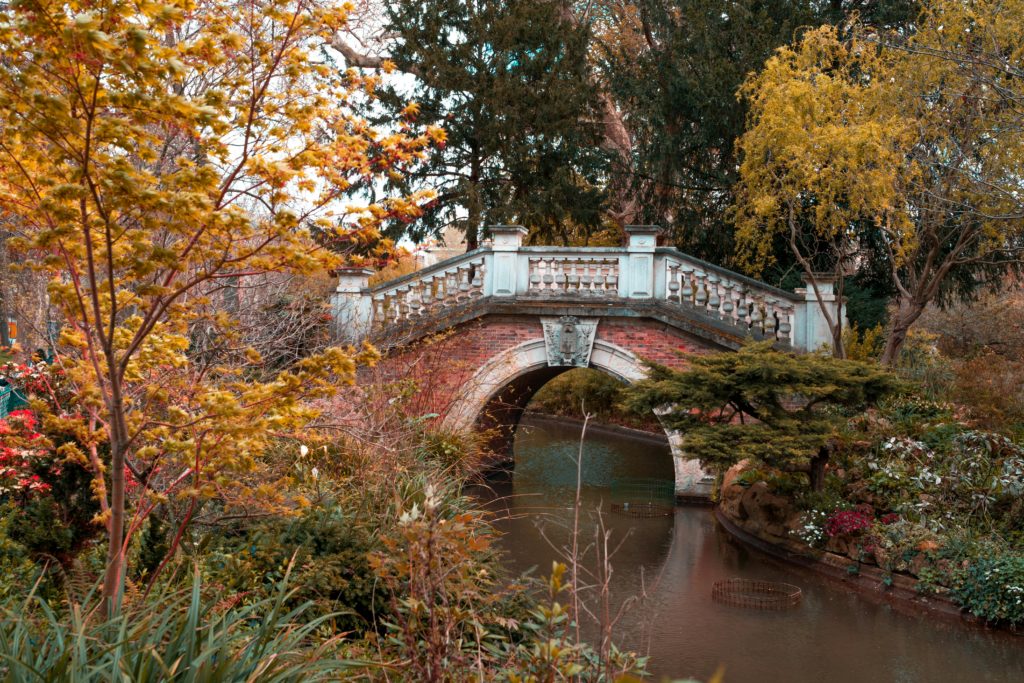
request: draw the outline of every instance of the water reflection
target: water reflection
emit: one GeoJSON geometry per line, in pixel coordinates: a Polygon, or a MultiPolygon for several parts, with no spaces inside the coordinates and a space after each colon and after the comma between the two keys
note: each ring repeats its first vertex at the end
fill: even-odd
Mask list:
{"type": "MultiPolygon", "coordinates": [[[[1024,682],[1024,638],[975,630],[898,613],[809,574],[778,563],[738,545],[716,525],[707,508],[678,508],[673,516],[637,519],[607,512],[610,483],[617,477],[659,477],[671,480],[672,468],[667,445],[591,432],[585,443],[582,497],[584,510],[580,537],[585,544],[593,541],[598,511],[618,550],[612,559],[612,605],[618,605],[631,596],[646,594],[647,598],[626,611],[617,627],[618,643],[651,655],[651,668],[658,676],[707,678],[723,663],[728,683],[752,681],[798,683],[806,681],[923,683],[971,681],[1024,682]],[[712,603],[710,595],[713,581],[733,576],[790,582],[802,586],[805,598],[799,609],[783,612],[758,612],[712,603]]],[[[570,540],[579,428],[526,418],[515,440],[516,467],[512,478],[492,483],[488,505],[507,512],[500,524],[511,570],[522,571],[535,567],[543,575],[570,540]]]]}

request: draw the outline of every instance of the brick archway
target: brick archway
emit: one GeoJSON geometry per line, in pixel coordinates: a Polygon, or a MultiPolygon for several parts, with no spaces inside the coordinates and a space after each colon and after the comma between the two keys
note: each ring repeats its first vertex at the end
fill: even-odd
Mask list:
{"type": "MultiPolygon", "coordinates": [[[[535,338],[503,350],[481,366],[451,403],[444,417],[443,424],[452,429],[500,428],[499,435],[510,449],[515,430],[530,399],[547,381],[573,368],[549,366],[544,338],[535,338]]],[[[629,350],[599,337],[594,343],[589,366],[627,384],[638,381],[645,376],[645,369],[639,357],[629,350]]],[[[672,456],[677,496],[697,493],[704,475],[697,461],[686,457],[681,448],[681,435],[673,430],[665,429],[672,456]]]]}

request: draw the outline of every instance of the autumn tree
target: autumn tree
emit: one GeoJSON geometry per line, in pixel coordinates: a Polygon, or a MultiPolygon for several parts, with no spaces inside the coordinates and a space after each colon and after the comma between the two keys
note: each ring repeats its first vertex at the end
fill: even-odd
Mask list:
{"type": "Polygon", "coordinates": [[[972,297],[980,287],[1000,285],[1007,271],[1018,269],[1024,240],[1024,181],[1018,172],[1024,159],[1024,140],[1020,62],[1024,54],[1024,7],[1018,2],[938,2],[929,3],[911,35],[854,25],[842,31],[829,27],[807,32],[796,45],[781,49],[742,90],[751,102],[751,126],[740,141],[742,186],[737,201],[740,251],[746,263],[758,269],[774,260],[770,246],[782,236],[809,277],[820,268],[813,255],[841,276],[848,265],[882,264],[896,298],[882,361],[894,364],[908,331],[928,305],[972,297]]]}
{"type": "MultiPolygon", "coordinates": [[[[298,361],[266,382],[255,381],[238,364],[195,364],[190,354],[189,325],[200,315],[216,316],[229,329],[230,307],[211,312],[208,305],[241,279],[269,272],[308,273],[337,261],[310,239],[310,230],[370,230],[387,217],[417,214],[416,198],[402,198],[365,210],[343,210],[339,200],[354,186],[415,161],[439,133],[415,134],[410,128],[381,134],[351,113],[346,103],[372,89],[373,79],[338,71],[326,63],[324,48],[346,21],[343,6],[314,0],[260,0],[244,4],[183,0],[142,4],[117,0],[15,0],[0,11],[0,213],[16,236],[11,245],[50,277],[49,296],[64,318],[58,357],[75,398],[44,415],[42,425],[77,436],[60,455],[89,464],[109,541],[103,590],[112,610],[118,609],[127,543],[154,505],[178,501],[186,508],[178,536],[197,507],[213,497],[275,500],[277,491],[250,475],[273,437],[300,429],[314,414],[302,399],[329,392],[337,382],[352,381],[358,355],[336,347],[298,361]],[[138,493],[129,501],[128,485],[138,493]]],[[[259,354],[251,350],[246,362],[259,366],[259,354]]]]}
{"type": "Polygon", "coordinates": [[[656,411],[664,424],[682,434],[682,451],[701,460],[702,466],[723,470],[745,458],[782,471],[807,473],[812,490],[820,490],[824,483],[825,467],[834,448],[834,438],[846,419],[840,411],[865,409],[896,388],[895,378],[872,363],[836,359],[818,354],[797,354],[774,351],[770,342],[751,343],[738,351],[691,357],[687,370],[676,370],[649,362],[649,377],[626,389],[626,405],[637,413],[656,411]]]}

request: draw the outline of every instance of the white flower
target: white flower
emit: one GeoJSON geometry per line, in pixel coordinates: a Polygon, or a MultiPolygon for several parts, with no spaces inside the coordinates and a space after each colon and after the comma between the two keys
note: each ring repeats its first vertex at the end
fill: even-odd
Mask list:
{"type": "Polygon", "coordinates": [[[309,450],[307,446],[305,444],[301,444],[299,449],[300,455],[300,457],[304,457],[308,454],[309,450]]]}
{"type": "Polygon", "coordinates": [[[311,474],[314,480],[319,478],[319,473],[318,468],[314,466],[311,471],[311,474]]]}
{"type": "Polygon", "coordinates": [[[420,511],[417,504],[414,502],[412,507],[409,511],[402,513],[399,519],[399,523],[402,525],[407,525],[419,519],[420,515],[420,511]]]}

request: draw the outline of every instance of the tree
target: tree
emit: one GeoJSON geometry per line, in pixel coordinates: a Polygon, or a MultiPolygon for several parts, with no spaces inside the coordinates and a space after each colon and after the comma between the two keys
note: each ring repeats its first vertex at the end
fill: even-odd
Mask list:
{"type": "Polygon", "coordinates": [[[405,0],[387,5],[387,59],[359,54],[340,39],[337,44],[351,66],[382,68],[392,66],[410,78],[388,80],[380,89],[380,100],[373,105],[383,120],[398,118],[445,127],[446,143],[436,147],[411,173],[393,178],[386,190],[407,193],[415,188],[430,187],[438,196],[414,222],[393,220],[387,233],[396,239],[405,233],[415,239],[439,235],[448,227],[457,227],[465,234],[468,250],[477,247],[485,224],[519,222],[535,229],[541,240],[567,239],[570,227],[597,227],[602,220],[604,157],[594,125],[597,103],[588,81],[586,26],[572,24],[556,1],[534,0],[510,3],[493,0],[405,0]]]}
{"type": "Polygon", "coordinates": [[[882,361],[893,364],[909,330],[929,303],[971,298],[980,287],[1000,285],[1006,272],[1019,269],[1024,236],[1024,181],[1019,172],[1024,156],[1021,108],[1024,98],[1019,65],[1024,54],[1024,23],[1021,3],[982,2],[967,4],[942,0],[929,4],[911,36],[853,24],[844,33],[829,27],[808,32],[794,47],[781,49],[743,88],[751,103],[751,126],[742,139],[741,189],[737,199],[738,240],[744,261],[756,270],[773,261],[772,244],[783,234],[808,277],[818,268],[815,255],[841,276],[849,264],[883,263],[896,300],[882,361]]]}
{"type": "MultiPolygon", "coordinates": [[[[228,307],[211,314],[208,305],[247,277],[269,272],[307,273],[337,261],[310,239],[310,229],[370,229],[383,218],[416,214],[416,199],[403,198],[366,210],[339,211],[338,200],[357,183],[369,183],[379,173],[396,172],[422,154],[437,131],[379,134],[345,106],[350,99],[372,87],[372,80],[339,73],[324,61],[322,49],[346,20],[343,7],[313,0],[259,0],[242,5],[214,2],[132,3],[121,0],[17,0],[0,11],[0,213],[17,236],[12,245],[50,276],[49,296],[64,318],[58,357],[75,397],[41,420],[77,437],[62,455],[89,463],[109,540],[103,590],[111,611],[117,611],[129,539],[156,504],[181,500],[186,508],[175,543],[198,505],[212,498],[243,494],[275,500],[275,490],[250,476],[273,437],[301,428],[314,414],[302,399],[329,392],[338,382],[351,382],[361,356],[336,347],[297,362],[267,382],[252,381],[244,365],[195,365],[189,353],[189,325],[201,314],[230,320],[228,307]],[[128,501],[127,484],[138,486],[137,498],[128,501]]],[[[251,352],[246,362],[259,366],[258,353],[251,352]]]]}
{"type": "Polygon", "coordinates": [[[726,264],[734,260],[734,231],[721,228],[734,197],[738,163],[735,140],[744,132],[749,105],[734,95],[749,73],[760,69],[775,49],[790,42],[798,28],[840,22],[852,11],[889,26],[904,26],[914,15],[913,3],[900,0],[873,2],[808,2],[804,0],[742,0],[726,3],[704,0],[597,0],[591,10],[595,21],[594,61],[601,85],[612,95],[628,126],[629,153],[617,158],[613,182],[624,180],[638,207],[634,221],[661,225],[678,247],[712,261],[726,264]]]}
{"type": "Polygon", "coordinates": [[[896,378],[872,363],[836,359],[817,354],[799,355],[774,351],[768,341],[748,344],[738,351],[691,357],[689,369],[680,371],[650,362],[648,377],[626,389],[626,407],[640,413],[657,411],[665,425],[683,434],[682,451],[699,459],[703,466],[723,469],[746,458],[782,471],[807,473],[813,491],[823,488],[825,468],[834,447],[833,439],[846,419],[840,411],[865,409],[896,388],[896,378]]]}

